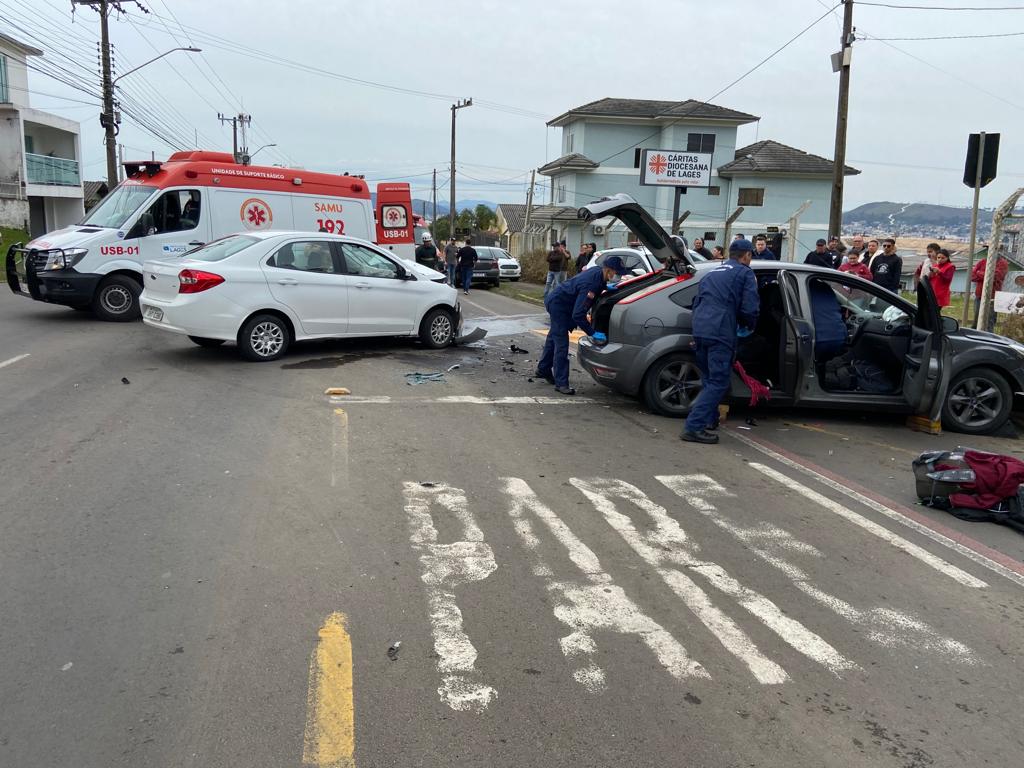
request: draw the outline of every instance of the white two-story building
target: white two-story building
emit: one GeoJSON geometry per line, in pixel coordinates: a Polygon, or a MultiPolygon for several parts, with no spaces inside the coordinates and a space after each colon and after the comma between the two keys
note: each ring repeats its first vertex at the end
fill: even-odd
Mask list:
{"type": "MultiPolygon", "coordinates": [[[[562,130],[561,156],[538,169],[551,180],[550,200],[531,209],[528,238],[533,247],[539,235],[546,243],[565,238],[573,254],[580,242],[596,242],[600,248],[623,245],[630,235],[620,226],[611,226],[609,222],[579,223],[576,218],[576,208],[601,197],[622,192],[631,195],[667,228],[671,228],[675,189],[670,187],[641,185],[641,150],[646,149],[710,154],[712,159],[709,185],[689,188],[680,197],[679,212],[687,215],[678,228],[690,241],[701,236],[708,246],[725,243],[727,220],[736,216],[729,225],[731,234],[744,233],[749,239],[762,232],[774,235],[783,258],[792,241],[799,261],[813,248],[816,239],[827,235],[833,165],[832,161],[768,139],[738,147],[738,127],[760,120],[754,115],[702,102],[605,98],[570,110],[547,123],[562,130]],[[808,200],[811,204],[801,212],[796,231],[788,231],[792,217],[808,200]]],[[[855,168],[845,167],[846,175],[860,173],[855,168]]],[[[505,240],[514,241],[512,231],[505,240]]]]}
{"type": "Polygon", "coordinates": [[[0,33],[0,226],[27,229],[33,237],[74,223],[84,216],[79,123],[53,114],[30,107],[27,57],[44,55],[42,51],[0,33]]]}

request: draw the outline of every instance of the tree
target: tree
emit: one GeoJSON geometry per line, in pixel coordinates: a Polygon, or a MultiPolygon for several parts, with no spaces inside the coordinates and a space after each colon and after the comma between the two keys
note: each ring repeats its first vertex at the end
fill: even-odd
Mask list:
{"type": "Polygon", "coordinates": [[[484,204],[478,204],[474,210],[477,228],[482,231],[489,230],[496,224],[496,215],[494,211],[484,204]]]}
{"type": "Polygon", "coordinates": [[[476,225],[476,221],[474,212],[467,208],[457,214],[456,219],[456,228],[472,230],[476,225]]]}
{"type": "Polygon", "coordinates": [[[450,223],[448,217],[444,217],[433,221],[431,228],[433,237],[436,242],[444,241],[448,239],[450,234],[450,223]]]}

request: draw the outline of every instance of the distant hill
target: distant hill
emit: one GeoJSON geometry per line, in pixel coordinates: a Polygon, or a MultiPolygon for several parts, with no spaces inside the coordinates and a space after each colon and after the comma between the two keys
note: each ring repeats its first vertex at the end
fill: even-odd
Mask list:
{"type": "MultiPolygon", "coordinates": [[[[947,206],[923,203],[902,203],[882,201],[865,204],[844,213],[844,233],[863,232],[882,234],[919,235],[925,237],[968,237],[971,218],[971,208],[947,206]]],[[[987,237],[991,228],[993,209],[980,209],[978,219],[978,236],[987,237]]]]}

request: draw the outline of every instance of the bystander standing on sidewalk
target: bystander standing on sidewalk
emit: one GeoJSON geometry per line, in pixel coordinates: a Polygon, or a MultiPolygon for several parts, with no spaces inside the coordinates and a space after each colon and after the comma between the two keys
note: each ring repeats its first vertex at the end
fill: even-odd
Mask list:
{"type": "Polygon", "coordinates": [[[896,240],[887,237],[883,242],[883,252],[873,258],[870,268],[875,283],[880,286],[898,294],[900,290],[902,270],[902,258],[898,256],[896,249],[896,240]]]}
{"type": "Polygon", "coordinates": [[[458,264],[461,276],[462,287],[465,295],[469,295],[473,277],[473,271],[478,259],[478,255],[468,239],[464,245],[458,252],[458,264]]]}
{"type": "MultiPolygon", "coordinates": [[[[975,311],[974,315],[976,328],[980,316],[981,300],[988,258],[981,260],[974,265],[970,279],[975,287],[975,311]]],[[[998,256],[996,264],[993,286],[993,292],[1002,290],[1009,266],[1008,261],[1003,256],[998,256]]],[[[989,313],[988,321],[984,330],[993,333],[995,325],[995,311],[989,313]]]]}
{"type": "Polygon", "coordinates": [[[871,271],[861,260],[861,252],[851,249],[847,255],[847,262],[839,267],[839,271],[855,275],[869,281],[872,281],[872,275],[871,271]]]}
{"type": "MultiPolygon", "coordinates": [[[[712,253],[705,245],[703,238],[695,238],[693,244],[692,250],[707,259],[717,258],[712,253]]],[[[723,252],[722,258],[724,258],[724,250],[723,252]]],[[[719,250],[722,247],[718,246],[719,250]]]]}
{"type": "Polygon", "coordinates": [[[458,262],[458,249],[454,238],[450,238],[444,249],[444,254],[448,281],[451,286],[455,288],[456,278],[456,274],[458,262]]]}
{"type": "Polygon", "coordinates": [[[549,269],[547,275],[545,285],[545,297],[552,290],[565,281],[568,262],[568,254],[566,253],[565,240],[554,244],[547,257],[549,269]]]}

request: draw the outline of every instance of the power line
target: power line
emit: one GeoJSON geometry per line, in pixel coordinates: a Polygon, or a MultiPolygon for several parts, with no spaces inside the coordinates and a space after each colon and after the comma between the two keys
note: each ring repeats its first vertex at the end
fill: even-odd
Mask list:
{"type": "Polygon", "coordinates": [[[857,0],[858,5],[904,10],[947,11],[1017,11],[1024,10],[1024,6],[973,7],[953,6],[926,6],[897,4],[874,2],[865,2],[861,0],[857,0]]]}
{"type": "Polygon", "coordinates": [[[607,161],[660,135],[665,128],[676,124],[688,117],[700,104],[707,104],[736,85],[780,53],[831,14],[841,3],[830,8],[823,14],[801,30],[786,42],[733,81],[702,102],[698,102],[695,106],[659,128],[644,138],[598,161],[597,165],[602,165],[607,161]]]}
{"type": "Polygon", "coordinates": [[[1024,32],[1013,32],[1009,33],[982,34],[972,35],[929,36],[925,37],[890,37],[886,38],[874,37],[864,37],[858,39],[867,40],[872,40],[881,42],[896,41],[929,41],[950,40],[973,39],[1000,38],[1024,36],[1024,32]]]}

